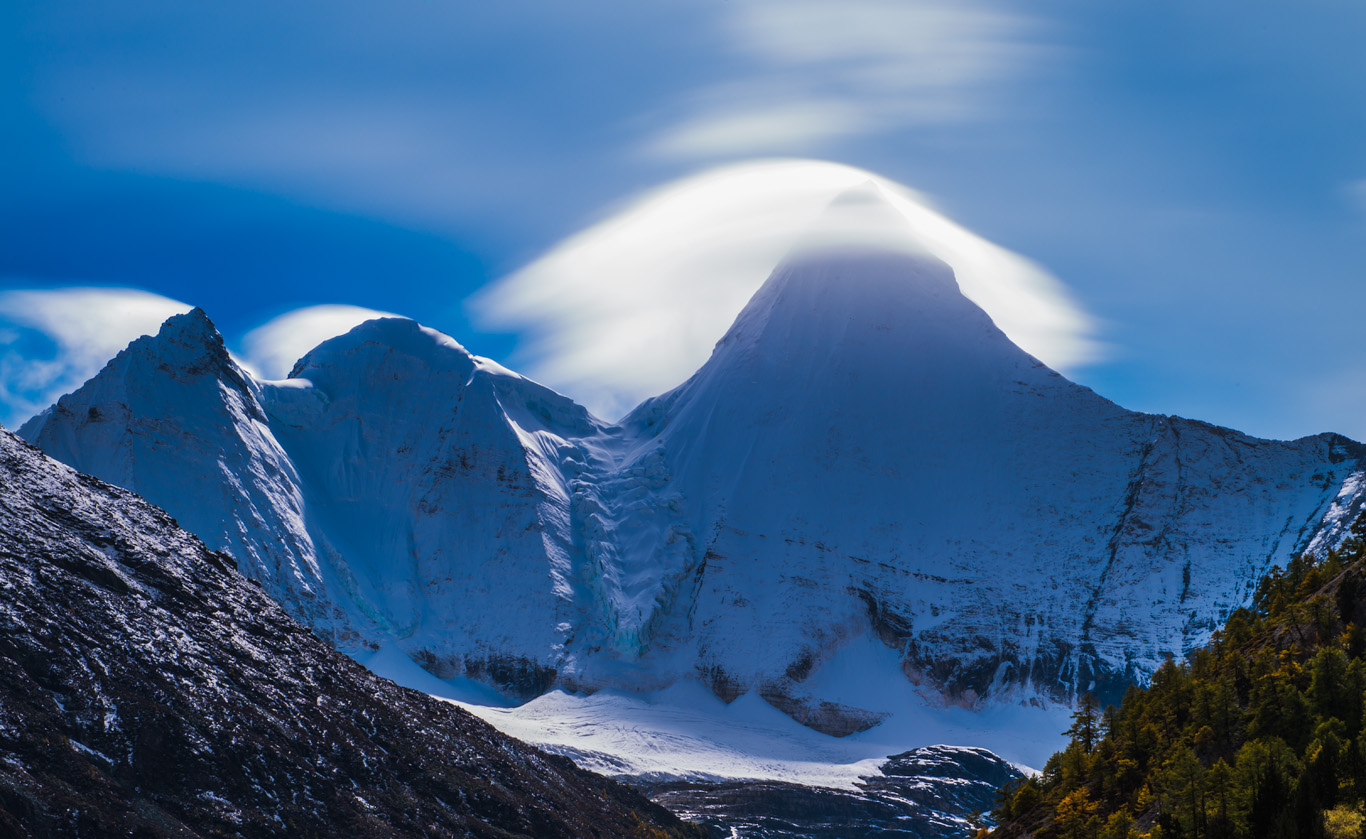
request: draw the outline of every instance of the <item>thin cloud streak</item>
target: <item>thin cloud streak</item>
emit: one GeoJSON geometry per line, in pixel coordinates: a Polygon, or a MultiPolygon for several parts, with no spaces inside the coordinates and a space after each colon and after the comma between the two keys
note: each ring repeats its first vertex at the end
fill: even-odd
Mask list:
{"type": "Polygon", "coordinates": [[[1092,337],[1095,324],[1071,299],[1063,285],[1036,264],[984,240],[933,211],[912,191],[855,167],[809,160],[770,160],[723,167],[670,184],[644,196],[616,216],[575,235],[529,265],[490,287],[470,303],[475,318],[488,327],[518,331],[526,341],[512,359],[513,366],[577,399],[602,416],[617,418],[643,399],[678,385],[706,361],[712,347],[767,276],[801,238],[819,234],[823,244],[909,245],[932,252],[953,266],[964,293],[984,308],[1013,341],[1055,368],[1066,369],[1095,360],[1103,353],[1092,337]],[[832,224],[826,211],[837,194],[872,181],[904,220],[902,241],[869,242],[861,224],[832,224]]]}
{"type": "Polygon", "coordinates": [[[750,0],[725,4],[723,26],[735,52],[749,60],[751,72],[694,94],[689,116],[646,143],[648,152],[665,157],[694,158],[821,149],[838,139],[923,124],[941,124],[989,115],[993,83],[1016,78],[1054,57],[1056,50],[1043,44],[1040,22],[981,3],[928,0],[911,4],[890,0],[750,0]]]}
{"type": "Polygon", "coordinates": [[[61,133],[63,155],[90,168],[217,183],[431,232],[458,231],[492,212],[526,217],[532,212],[515,186],[559,177],[562,165],[572,173],[586,160],[616,161],[622,149],[602,147],[602,140],[639,115],[642,103],[672,98],[691,81],[693,54],[674,44],[645,45],[645,32],[704,29],[703,9],[644,4],[631,8],[597,0],[557,8],[526,2],[493,5],[403,4],[378,17],[365,3],[242,4],[185,9],[167,0],[139,0],[114,6],[83,1],[61,12],[35,6],[32,28],[60,34],[59,48],[30,50],[33,106],[61,133]],[[601,80],[631,74],[635,99],[601,80]],[[109,32],[137,32],[132,51],[109,32]]]}
{"type": "Polygon", "coordinates": [[[737,108],[723,107],[708,116],[679,127],[652,142],[651,153],[669,157],[722,157],[727,155],[795,151],[825,146],[831,141],[861,132],[869,127],[861,110],[841,101],[797,101],[773,105],[737,108]]]}
{"type": "Polygon", "coordinates": [[[1352,209],[1366,220],[1366,178],[1348,183],[1344,186],[1343,192],[1352,209]]]}
{"type": "Polygon", "coordinates": [[[95,375],[114,355],[140,336],[155,334],[168,317],[191,310],[188,304],[145,291],[128,288],[73,287],[56,289],[19,289],[0,292],[0,407],[4,424],[12,429],[95,375]]]}

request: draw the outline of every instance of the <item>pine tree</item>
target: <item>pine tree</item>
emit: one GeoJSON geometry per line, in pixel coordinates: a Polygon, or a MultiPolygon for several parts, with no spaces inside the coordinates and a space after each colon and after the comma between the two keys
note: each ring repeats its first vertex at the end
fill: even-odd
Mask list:
{"type": "Polygon", "coordinates": [[[1080,698],[1077,708],[1071,716],[1072,725],[1064,734],[1080,745],[1083,753],[1087,755],[1092,753],[1099,735],[1099,727],[1100,711],[1098,701],[1092,693],[1088,692],[1080,698]]]}

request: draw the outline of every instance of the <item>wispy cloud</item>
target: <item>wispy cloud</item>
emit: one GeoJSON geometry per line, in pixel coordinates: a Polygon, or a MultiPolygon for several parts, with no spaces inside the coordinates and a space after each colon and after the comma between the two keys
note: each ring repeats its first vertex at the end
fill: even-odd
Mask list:
{"type": "Polygon", "coordinates": [[[750,71],[694,95],[687,117],[653,139],[648,148],[659,155],[679,157],[810,152],[842,137],[924,123],[936,124],[980,116],[988,110],[990,85],[1017,76],[1052,54],[1041,39],[1042,26],[1033,19],[974,0],[916,0],[738,0],[723,6],[723,28],[735,51],[748,60],[750,71]]]}
{"type": "Polygon", "coordinates": [[[92,377],[112,357],[138,337],[156,333],[166,318],[190,310],[191,305],[134,288],[20,289],[0,292],[0,404],[3,408],[3,423],[12,428],[92,377]]]}
{"type": "Polygon", "coordinates": [[[666,156],[687,157],[718,157],[737,154],[801,151],[870,127],[869,120],[860,108],[840,100],[803,100],[795,97],[791,100],[751,107],[736,107],[730,102],[720,102],[715,109],[677,127],[653,142],[652,151],[666,156]]]}
{"type": "Polygon", "coordinates": [[[280,195],[305,204],[442,233],[497,211],[527,218],[537,211],[516,189],[557,176],[574,185],[586,158],[618,160],[620,147],[603,147],[603,136],[681,86],[687,61],[697,60],[678,46],[642,47],[670,26],[701,29],[706,10],[645,4],[628,9],[613,0],[590,0],[561,7],[520,0],[499,4],[403,3],[378,16],[364,4],[304,0],[290,4],[237,4],[186,9],[171,0],[141,0],[115,5],[80,0],[61,11],[37,5],[26,17],[29,29],[51,36],[53,45],[29,50],[32,104],[60,134],[64,153],[86,166],[215,183],[280,195]],[[138,33],[136,39],[110,38],[114,32],[138,33]],[[633,84],[618,84],[629,73],[633,84]]]}
{"type": "Polygon", "coordinates": [[[1366,218],[1366,178],[1347,183],[1343,188],[1343,194],[1351,207],[1364,218],[1366,218]]]}
{"type": "Polygon", "coordinates": [[[402,316],[352,305],[328,304],[298,309],[276,317],[244,335],[241,344],[246,366],[256,374],[268,379],[283,379],[289,374],[294,364],[309,351],[324,341],[348,331],[363,322],[376,318],[402,316]]]}
{"type": "Polygon", "coordinates": [[[1035,264],[986,241],[934,211],[913,192],[863,170],[837,164],[804,160],[772,160],[724,167],[688,178],[647,194],[614,217],[573,236],[525,268],[491,287],[472,303],[476,316],[489,326],[518,330],[526,342],[513,363],[535,378],[578,399],[602,416],[617,417],[643,399],[678,384],[705,362],[715,342],[798,238],[819,231],[825,244],[851,238],[865,245],[866,232],[858,225],[832,225],[825,211],[835,195],[872,180],[906,221],[905,234],[953,266],[964,293],[982,306],[1015,342],[1054,367],[1066,369],[1098,357],[1099,347],[1091,338],[1094,322],[1074,303],[1061,283],[1035,264]]]}
{"type": "Polygon", "coordinates": [[[380,21],[364,5],[319,3],[210,5],[188,14],[169,0],[103,4],[83,1],[76,12],[34,7],[32,28],[60,33],[60,49],[31,51],[34,106],[60,131],[65,154],[88,166],[224,184],[430,231],[447,232],[494,214],[555,217],[559,191],[607,201],[631,174],[622,154],[648,149],[644,169],[700,159],[827,152],[841,141],[922,123],[940,124],[989,113],[997,81],[1018,79],[1049,53],[1037,21],[984,0],[718,0],[692,4],[622,4],[595,0],[561,8],[532,4],[404,4],[380,21]],[[140,32],[134,51],[109,32],[140,32]]]}

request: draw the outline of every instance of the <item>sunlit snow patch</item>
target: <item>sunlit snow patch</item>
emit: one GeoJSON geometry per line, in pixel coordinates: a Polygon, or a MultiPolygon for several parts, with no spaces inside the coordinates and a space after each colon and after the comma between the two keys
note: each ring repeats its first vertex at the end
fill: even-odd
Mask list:
{"type": "Polygon", "coordinates": [[[694,682],[651,694],[629,694],[611,690],[581,697],[556,690],[518,708],[494,708],[466,702],[460,704],[507,734],[570,757],[585,768],[606,774],[656,780],[675,779],[698,780],[757,779],[851,789],[860,778],[875,774],[887,757],[921,746],[952,744],[983,745],[1022,768],[1039,767],[1060,743],[1057,733],[1066,726],[1066,710],[1012,706],[974,712],[959,708],[933,708],[909,691],[912,703],[875,729],[845,738],[830,737],[796,723],[751,692],[728,705],[694,682]],[[982,728],[993,728],[991,738],[983,737],[982,728]]]}

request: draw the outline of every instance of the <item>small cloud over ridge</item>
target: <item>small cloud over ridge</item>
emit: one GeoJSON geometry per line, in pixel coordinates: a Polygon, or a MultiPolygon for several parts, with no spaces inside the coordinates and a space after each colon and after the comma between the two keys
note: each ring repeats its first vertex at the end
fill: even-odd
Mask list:
{"type": "Polygon", "coordinates": [[[140,336],[155,334],[168,317],[191,310],[191,305],[136,288],[69,287],[53,289],[16,289],[0,292],[0,405],[4,425],[13,428],[93,377],[108,360],[140,336]]]}
{"type": "Polygon", "coordinates": [[[254,374],[266,379],[285,379],[297,361],[322,342],[347,332],[356,326],[371,319],[404,316],[347,304],[321,304],[297,309],[281,315],[251,330],[242,337],[241,346],[245,364],[254,374]]]}

